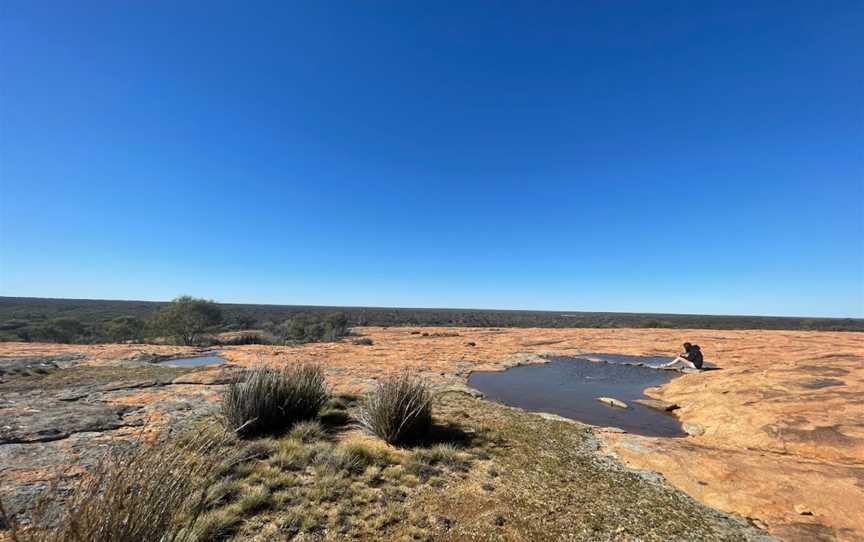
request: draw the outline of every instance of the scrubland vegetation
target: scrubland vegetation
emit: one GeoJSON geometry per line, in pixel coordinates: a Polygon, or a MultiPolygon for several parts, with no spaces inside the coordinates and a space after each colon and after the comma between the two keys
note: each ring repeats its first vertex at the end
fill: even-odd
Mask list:
{"type": "MultiPolygon", "coordinates": [[[[276,407],[266,431],[234,432],[235,424],[206,418],[184,432],[164,434],[129,448],[121,441],[110,455],[66,490],[59,484],[42,498],[59,509],[20,523],[4,518],[16,542],[224,541],[377,540],[619,540],[759,540],[760,533],[741,520],[731,519],[704,507],[653,478],[627,470],[596,453],[597,443],[590,430],[580,425],[547,419],[452,392],[431,396],[425,384],[404,374],[384,381],[366,397],[327,394],[324,404],[313,366],[273,374],[251,369],[237,384],[252,383],[241,397],[251,405],[268,404],[275,388],[291,387],[302,400],[285,404],[301,405],[299,413],[276,407]],[[368,414],[372,405],[387,427],[414,425],[409,437],[392,446],[377,436],[378,420],[361,429],[356,422],[368,414]],[[321,404],[318,412],[307,419],[309,405],[321,404]],[[264,375],[267,386],[254,384],[264,375]]],[[[255,407],[238,419],[255,416],[255,407]]],[[[236,404],[227,393],[224,402],[236,404]]]]}
{"type": "MultiPolygon", "coordinates": [[[[447,309],[414,309],[215,304],[219,314],[207,331],[213,333],[228,331],[261,330],[265,331],[240,335],[235,344],[266,342],[284,343],[334,340],[347,333],[349,327],[369,325],[389,326],[542,327],[566,328],[570,327],[623,328],[763,329],[842,331],[864,331],[864,319],[649,314],[447,309]]],[[[168,331],[155,323],[176,323],[176,319],[160,320],[160,311],[172,305],[167,303],[127,301],[73,300],[0,297],[0,340],[14,340],[88,343],[134,341],[163,337],[168,331]]],[[[172,338],[181,342],[186,331],[181,331],[172,338]]],[[[199,336],[198,340],[215,342],[216,338],[199,336]]]]}
{"type": "MultiPolygon", "coordinates": [[[[20,542],[81,541],[212,541],[232,538],[289,539],[300,533],[371,537],[396,526],[422,536],[428,526],[428,517],[403,505],[410,492],[425,485],[442,485],[448,476],[466,473],[475,459],[488,454],[448,425],[433,429],[431,398],[426,383],[406,376],[387,380],[362,403],[396,401],[397,405],[386,408],[388,425],[411,428],[393,443],[411,435],[413,448],[392,447],[355,429],[352,423],[361,401],[352,396],[330,396],[319,368],[305,365],[279,371],[261,367],[248,370],[230,384],[222,397],[222,424],[211,420],[179,436],[166,432],[151,441],[116,448],[71,487],[71,493],[54,488],[41,498],[45,504],[64,502],[60,516],[38,509],[29,523],[21,526],[8,518],[13,539],[20,542]],[[404,408],[412,403],[422,406],[422,415],[414,408],[404,408]]],[[[378,422],[372,422],[371,431],[378,433],[378,422]]]]}
{"type": "Polygon", "coordinates": [[[140,315],[121,315],[102,319],[88,313],[71,312],[76,316],[47,317],[44,313],[29,313],[0,322],[0,340],[34,341],[64,343],[147,342],[167,342],[189,346],[205,346],[259,344],[287,344],[338,340],[348,333],[348,320],[344,314],[337,312],[311,314],[295,314],[279,320],[258,321],[246,315],[226,316],[222,306],[210,300],[181,296],[166,304],[153,305],[151,312],[140,315]],[[220,332],[246,330],[259,323],[261,330],[242,332],[229,339],[222,339],[217,336],[220,332]]]}

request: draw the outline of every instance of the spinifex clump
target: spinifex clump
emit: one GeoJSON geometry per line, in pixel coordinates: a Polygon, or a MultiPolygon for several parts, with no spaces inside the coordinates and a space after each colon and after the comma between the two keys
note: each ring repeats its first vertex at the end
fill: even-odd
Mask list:
{"type": "Polygon", "coordinates": [[[432,396],[427,382],[408,373],[402,373],[395,376],[386,377],[378,382],[375,389],[364,397],[358,418],[361,425],[374,434],[391,444],[398,444],[418,440],[427,434],[432,422],[432,396]]]}
{"type": "Polygon", "coordinates": [[[296,422],[314,418],[329,398],[329,394],[321,368],[313,365],[298,365],[278,370],[263,366],[256,367],[246,372],[230,383],[222,396],[221,411],[228,429],[235,431],[241,438],[267,433],[277,433],[288,429],[296,422]]]}

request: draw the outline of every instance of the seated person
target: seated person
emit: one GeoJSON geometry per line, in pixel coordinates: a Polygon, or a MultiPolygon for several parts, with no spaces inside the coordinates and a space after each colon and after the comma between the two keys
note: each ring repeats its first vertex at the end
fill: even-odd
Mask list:
{"type": "Polygon", "coordinates": [[[679,364],[684,367],[692,368],[701,370],[703,365],[703,356],[700,347],[688,342],[683,343],[684,352],[680,354],[674,359],[671,362],[661,365],[661,367],[670,367],[674,365],[679,364]]]}

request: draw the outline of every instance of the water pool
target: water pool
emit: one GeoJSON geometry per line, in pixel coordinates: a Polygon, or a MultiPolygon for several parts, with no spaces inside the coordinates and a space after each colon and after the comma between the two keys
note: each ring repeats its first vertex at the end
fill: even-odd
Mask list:
{"type": "Polygon", "coordinates": [[[636,360],[637,356],[627,356],[626,360],[591,361],[584,358],[552,358],[549,363],[514,367],[503,371],[478,371],[469,376],[468,385],[484,394],[491,400],[532,411],[552,413],[593,425],[618,427],[628,432],[650,436],[678,437],[686,436],[679,421],[674,415],[649,408],[633,402],[637,399],[647,399],[643,392],[647,388],[665,384],[679,374],[636,365],[640,361],[648,365],[656,365],[657,359],[636,360]],[[611,397],[628,403],[626,409],[611,407],[598,401],[597,397],[611,397]]]}

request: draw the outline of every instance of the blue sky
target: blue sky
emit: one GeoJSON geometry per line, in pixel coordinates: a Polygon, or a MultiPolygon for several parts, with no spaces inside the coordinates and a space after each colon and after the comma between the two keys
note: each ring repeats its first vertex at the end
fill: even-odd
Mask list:
{"type": "Polygon", "coordinates": [[[864,317],[864,6],[863,2],[217,2],[35,2],[6,0],[0,18],[0,295],[163,300],[185,293],[231,302],[836,316],[864,317]]]}

